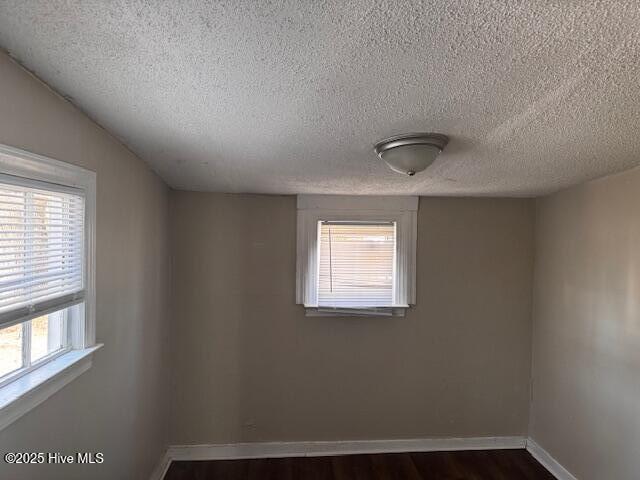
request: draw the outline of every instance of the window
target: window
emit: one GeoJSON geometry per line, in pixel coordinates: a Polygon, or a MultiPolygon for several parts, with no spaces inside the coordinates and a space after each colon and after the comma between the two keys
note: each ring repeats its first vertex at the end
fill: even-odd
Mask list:
{"type": "Polygon", "coordinates": [[[17,378],[22,374],[30,371],[69,349],[70,343],[68,336],[68,327],[69,309],[64,309],[0,329],[0,387],[17,378]]]}
{"type": "Polygon", "coordinates": [[[70,344],[67,334],[67,320],[71,314],[70,306],[81,302],[84,295],[83,261],[84,255],[84,199],[80,191],[59,191],[61,187],[37,183],[38,187],[27,186],[35,183],[22,178],[0,175],[0,323],[4,325],[19,322],[0,330],[0,337],[3,341],[3,349],[0,353],[0,386],[20,373],[25,372],[59,352],[66,350],[70,344]]]}
{"type": "Polygon", "coordinates": [[[298,197],[297,303],[304,304],[308,315],[402,315],[405,309],[415,303],[415,260],[417,197],[364,197],[303,195],[298,197]]]}
{"type": "MultiPolygon", "coordinates": [[[[8,147],[0,146],[0,429],[51,394],[55,381],[46,393],[38,394],[43,384],[63,373],[67,376],[59,388],[68,381],[73,371],[70,367],[88,356],[95,348],[93,250],[93,227],[95,211],[95,174],[83,169],[8,147]],[[12,404],[21,399],[19,408],[12,404]]],[[[88,367],[84,360],[82,371],[88,367]]]]}
{"type": "Polygon", "coordinates": [[[394,259],[395,253],[395,222],[369,223],[339,222],[321,221],[318,228],[320,232],[319,251],[318,306],[341,307],[385,307],[394,305],[393,292],[394,259]]]}

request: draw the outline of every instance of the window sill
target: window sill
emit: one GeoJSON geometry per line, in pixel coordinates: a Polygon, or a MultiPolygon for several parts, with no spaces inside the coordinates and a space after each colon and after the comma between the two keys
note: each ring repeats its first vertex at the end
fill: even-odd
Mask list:
{"type": "Polygon", "coordinates": [[[101,344],[81,350],[73,350],[60,356],[31,372],[0,388],[0,430],[5,428],[19,418],[37,406],[90,368],[92,364],[92,354],[100,348],[101,344]]]}
{"type": "Polygon", "coordinates": [[[392,316],[399,317],[405,317],[405,311],[410,307],[408,306],[381,307],[359,308],[353,308],[313,307],[305,306],[305,315],[311,317],[388,317],[392,316]]]}

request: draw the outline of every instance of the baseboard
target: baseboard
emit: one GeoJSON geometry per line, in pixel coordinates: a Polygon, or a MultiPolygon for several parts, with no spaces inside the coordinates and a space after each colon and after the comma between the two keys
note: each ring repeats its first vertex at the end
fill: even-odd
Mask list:
{"type": "Polygon", "coordinates": [[[163,480],[169,468],[171,463],[171,459],[169,456],[168,450],[163,456],[151,475],[150,480],[163,480]]]}
{"type": "Polygon", "coordinates": [[[168,450],[168,455],[171,460],[207,460],[292,457],[307,456],[322,456],[356,454],[444,451],[493,449],[512,449],[525,448],[527,440],[523,437],[482,437],[478,438],[416,439],[378,440],[344,441],[290,442],[243,443],[234,444],[170,446],[168,450]]]}
{"type": "Polygon", "coordinates": [[[526,442],[526,448],[532,456],[559,480],[577,480],[577,478],[573,475],[556,460],[545,450],[532,439],[530,437],[526,442]]]}
{"type": "Polygon", "coordinates": [[[427,439],[381,440],[302,442],[277,442],[170,446],[151,476],[149,480],[162,480],[169,468],[172,461],[207,460],[296,457],[305,456],[323,456],[357,454],[449,451],[478,450],[517,449],[524,448],[559,480],[578,480],[572,474],[531,438],[515,437],[491,437],[427,439]]]}

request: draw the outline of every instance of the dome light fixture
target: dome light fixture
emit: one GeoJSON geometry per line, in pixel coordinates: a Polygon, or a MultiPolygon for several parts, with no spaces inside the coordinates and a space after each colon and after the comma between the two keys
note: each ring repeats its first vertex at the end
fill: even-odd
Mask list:
{"type": "Polygon", "coordinates": [[[377,143],[374,149],[377,156],[381,159],[394,171],[405,175],[412,176],[419,172],[424,170],[433,163],[436,158],[445,147],[449,140],[447,136],[435,133],[410,133],[395,136],[383,140],[377,143]]]}

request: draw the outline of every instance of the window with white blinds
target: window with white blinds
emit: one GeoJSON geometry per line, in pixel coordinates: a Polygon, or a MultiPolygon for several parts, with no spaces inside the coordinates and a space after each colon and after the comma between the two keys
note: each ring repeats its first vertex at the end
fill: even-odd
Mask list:
{"type": "Polygon", "coordinates": [[[404,316],[405,311],[416,303],[415,286],[418,197],[383,196],[300,195],[297,199],[296,286],[296,303],[304,306],[306,316],[404,316]]]}
{"type": "Polygon", "coordinates": [[[96,173],[78,166],[12,147],[0,144],[0,431],[91,367],[93,353],[102,346],[96,342],[95,274],[96,173]]]}
{"type": "Polygon", "coordinates": [[[319,236],[318,273],[318,306],[352,308],[389,307],[394,304],[394,278],[396,243],[396,222],[340,222],[320,221],[318,227],[319,236]]]}
{"type": "Polygon", "coordinates": [[[67,307],[82,300],[84,293],[84,266],[85,202],[82,194],[71,189],[36,182],[26,185],[11,181],[3,175],[0,179],[0,325],[15,321],[20,318],[67,307]]]}

